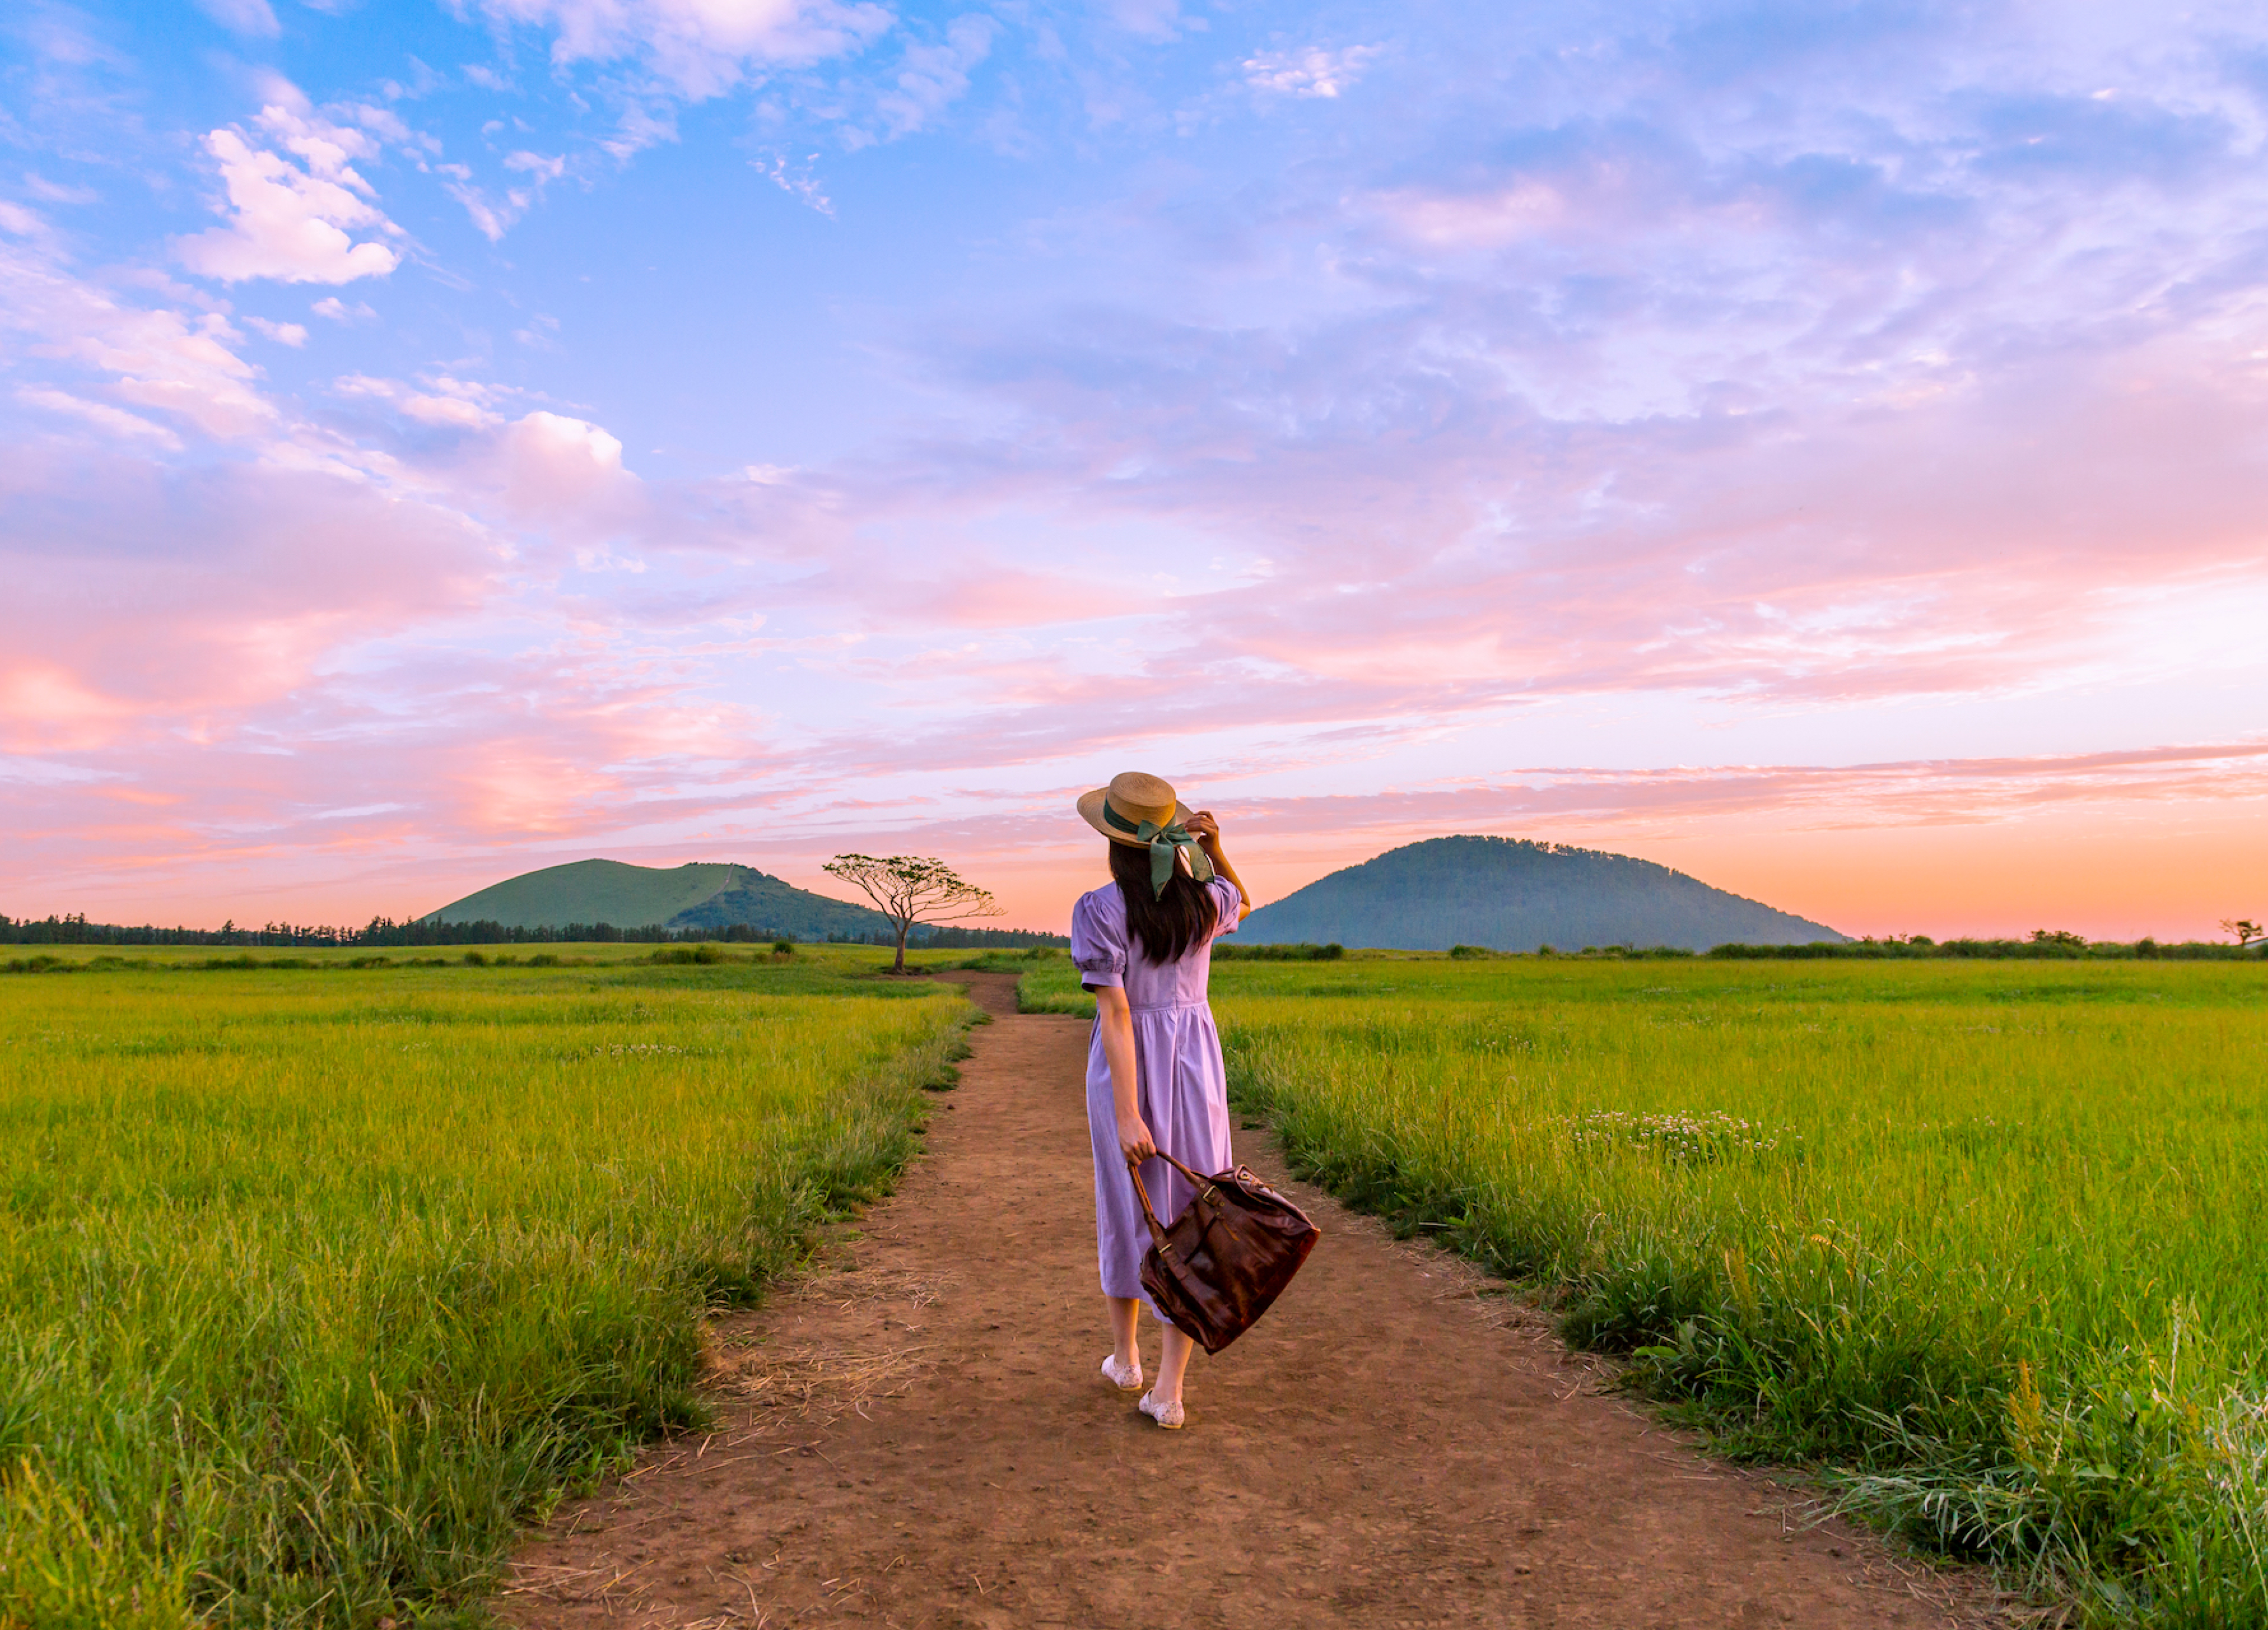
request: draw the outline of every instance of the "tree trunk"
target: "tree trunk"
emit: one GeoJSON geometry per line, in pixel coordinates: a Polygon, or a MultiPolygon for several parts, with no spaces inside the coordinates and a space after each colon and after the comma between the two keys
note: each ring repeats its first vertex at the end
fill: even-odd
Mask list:
{"type": "Polygon", "coordinates": [[[896,955],[893,973],[902,974],[905,970],[905,949],[910,922],[907,921],[897,924],[896,955]]]}

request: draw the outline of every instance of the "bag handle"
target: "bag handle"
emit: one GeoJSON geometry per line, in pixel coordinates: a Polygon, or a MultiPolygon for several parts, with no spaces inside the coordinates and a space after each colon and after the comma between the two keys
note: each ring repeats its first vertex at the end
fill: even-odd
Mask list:
{"type": "MultiPolygon", "coordinates": [[[[1163,1253],[1171,1253],[1166,1231],[1158,1218],[1139,1173],[1139,1162],[1130,1156],[1127,1161],[1128,1169],[1154,1245],[1163,1253]]],[[[1158,1149],[1155,1155],[1180,1172],[1194,1185],[1201,1190],[1211,1183],[1211,1179],[1197,1173],[1163,1150],[1158,1149]]]]}

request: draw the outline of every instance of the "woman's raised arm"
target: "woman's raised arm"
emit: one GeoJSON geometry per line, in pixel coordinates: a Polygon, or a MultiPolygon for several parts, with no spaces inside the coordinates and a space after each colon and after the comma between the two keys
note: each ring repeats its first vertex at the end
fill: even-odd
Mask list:
{"type": "Polygon", "coordinates": [[[1226,856],[1221,845],[1219,822],[1212,812],[1206,810],[1195,813],[1188,822],[1189,830],[1195,835],[1215,869],[1234,885],[1240,896],[1239,920],[1248,915],[1254,907],[1249,891],[1226,856]]]}

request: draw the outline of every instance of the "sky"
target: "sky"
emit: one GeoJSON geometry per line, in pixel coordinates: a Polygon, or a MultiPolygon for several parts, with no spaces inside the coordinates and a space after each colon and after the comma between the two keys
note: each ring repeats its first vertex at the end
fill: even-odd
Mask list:
{"type": "Polygon", "coordinates": [[[1231,855],[1263,901],[1417,837],[1486,832],[1635,853],[1849,932],[2211,937],[2268,901],[2268,14],[2254,4],[1155,0],[205,0],[88,6],[16,0],[0,38],[0,912],[207,925],[409,916],[516,873],[576,859],[741,861],[809,887],[838,851],[936,854],[1000,896],[1009,926],[1058,929],[1102,867],[1072,799],[1125,768],[1163,775],[1222,820],[1231,855]]]}

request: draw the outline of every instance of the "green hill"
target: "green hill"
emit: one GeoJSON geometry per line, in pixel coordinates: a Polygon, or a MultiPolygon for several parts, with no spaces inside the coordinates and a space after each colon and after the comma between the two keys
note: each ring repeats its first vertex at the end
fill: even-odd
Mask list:
{"type": "Polygon", "coordinates": [[[450,923],[493,920],[508,926],[562,928],[576,924],[638,927],[659,924],[674,928],[722,927],[741,923],[802,940],[822,940],[830,933],[865,934],[887,929],[887,920],[875,911],[796,888],[751,867],[725,863],[690,863],[672,868],[644,867],[599,858],[537,870],[504,881],[443,907],[425,920],[450,923]]]}
{"type": "Polygon", "coordinates": [[[1237,938],[1247,943],[1333,942],[1359,947],[1439,949],[1462,943],[1510,951],[1612,945],[1683,947],[1699,951],[1729,940],[1761,944],[1843,940],[1831,928],[1705,884],[1683,874],[1643,859],[1564,845],[1458,835],[1409,845],[1325,877],[1251,914],[1237,938]]]}
{"type": "Polygon", "coordinates": [[[770,928],[799,940],[823,940],[829,933],[862,934],[889,930],[888,921],[880,912],[803,890],[752,868],[733,867],[740,880],[666,921],[670,928],[721,928],[741,923],[770,928]]]}

